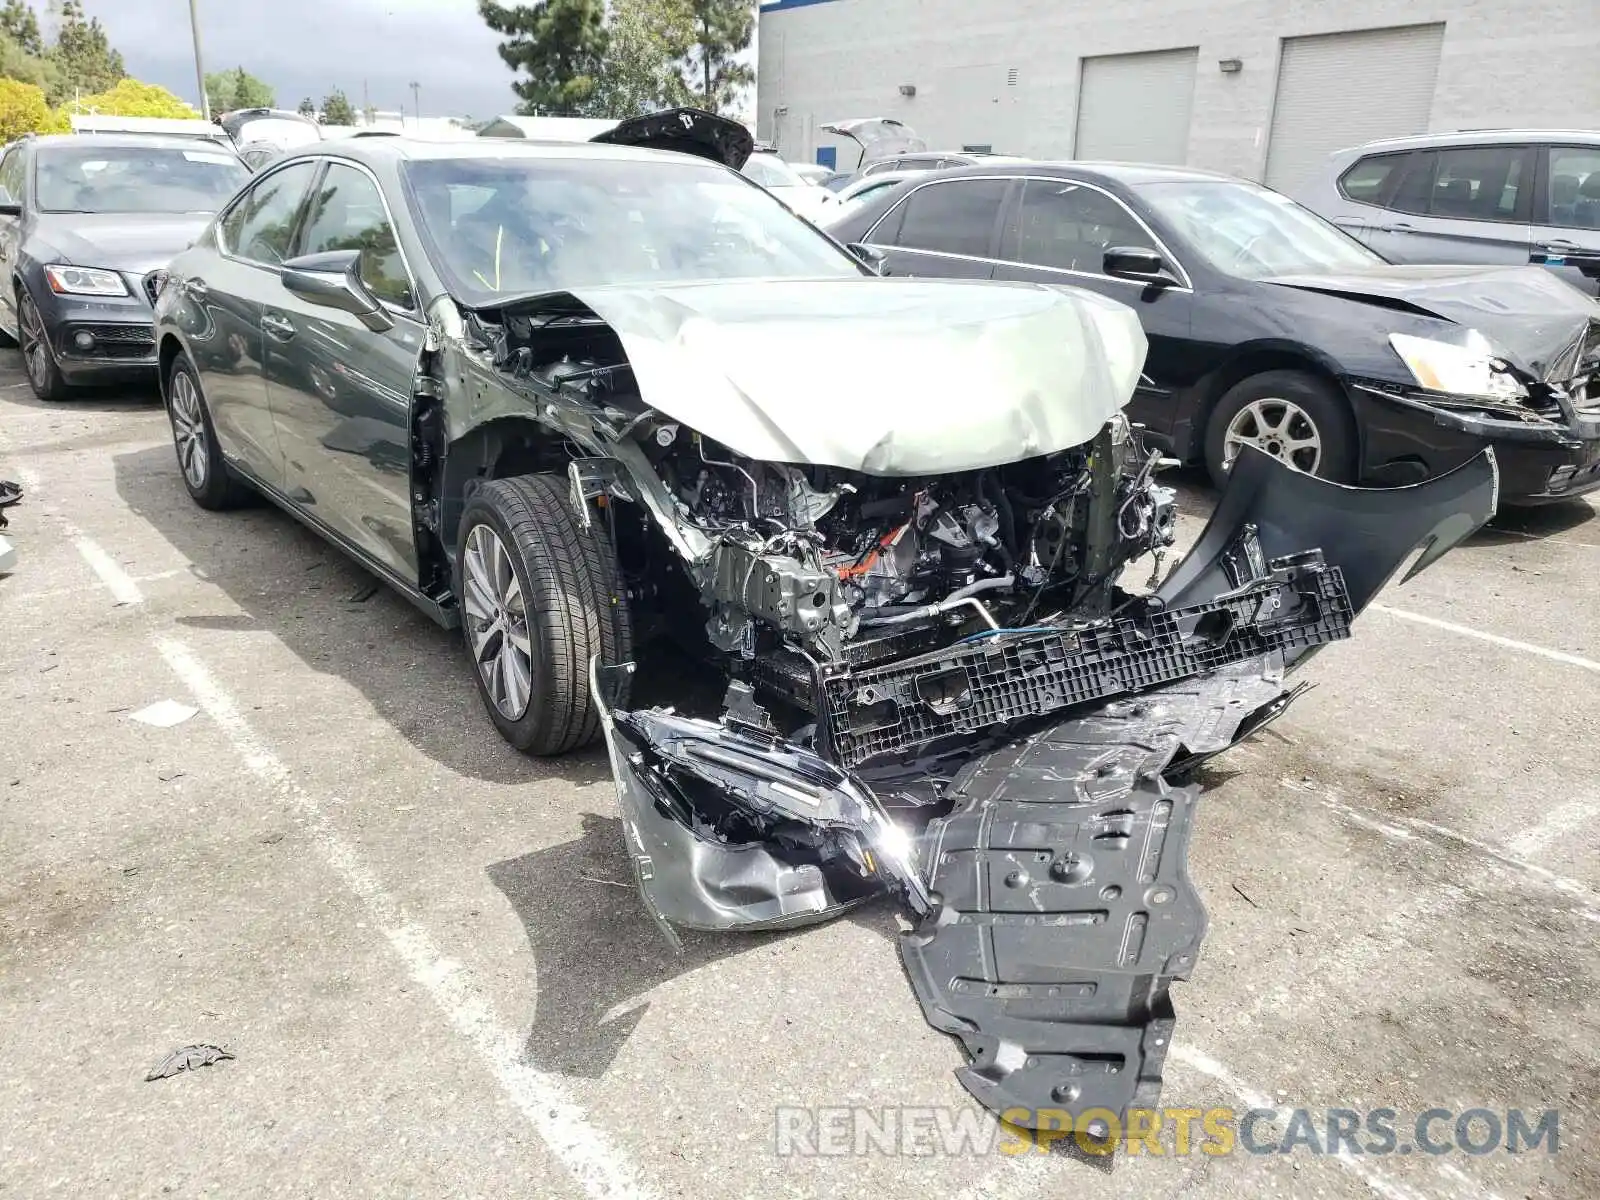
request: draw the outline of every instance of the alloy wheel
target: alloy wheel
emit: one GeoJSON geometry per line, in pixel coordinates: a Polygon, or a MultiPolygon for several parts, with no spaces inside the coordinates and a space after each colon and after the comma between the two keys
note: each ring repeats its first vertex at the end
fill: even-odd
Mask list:
{"type": "Polygon", "coordinates": [[[200,399],[193,381],[186,371],[178,371],[173,376],[171,385],[170,414],[175,445],[180,466],[191,488],[198,491],[205,487],[208,468],[208,449],[206,428],[200,399]]]}
{"type": "Polygon", "coordinates": [[[519,720],[527,710],[531,696],[533,664],[525,597],[505,545],[491,527],[479,523],[468,532],[463,559],[463,606],[471,648],[484,686],[500,713],[509,720],[519,720]]]}
{"type": "Polygon", "coordinates": [[[1320,432],[1309,414],[1294,402],[1279,398],[1263,398],[1248,402],[1229,422],[1224,438],[1223,455],[1224,469],[1230,469],[1242,446],[1253,445],[1294,468],[1313,475],[1322,461],[1323,446],[1320,432]]]}
{"type": "Polygon", "coordinates": [[[49,388],[51,368],[48,341],[41,317],[31,298],[24,292],[20,296],[19,317],[19,346],[29,378],[38,391],[49,388]]]}

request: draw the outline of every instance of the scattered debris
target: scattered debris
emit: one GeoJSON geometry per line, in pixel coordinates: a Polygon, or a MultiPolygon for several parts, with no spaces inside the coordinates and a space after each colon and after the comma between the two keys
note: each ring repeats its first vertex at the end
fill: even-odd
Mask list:
{"type": "Polygon", "coordinates": [[[184,777],[185,772],[178,770],[165,770],[158,773],[159,780],[163,782],[170,782],[178,779],[184,777]]]}
{"type": "Polygon", "coordinates": [[[157,728],[169,728],[185,722],[197,714],[198,709],[167,698],[150,705],[131,714],[131,719],[157,728]]]}
{"type": "Polygon", "coordinates": [[[1259,908],[1258,904],[1235,883],[1231,883],[1232,890],[1253,907],[1259,908]]]}
{"type": "Polygon", "coordinates": [[[124,876],[129,877],[136,876],[139,872],[141,868],[137,865],[132,865],[121,869],[124,876]]]}
{"type": "Polygon", "coordinates": [[[584,875],[580,875],[578,879],[589,882],[627,889],[630,885],[625,883],[612,880],[584,875]]]}
{"type": "Polygon", "coordinates": [[[363,603],[375,596],[380,588],[375,584],[369,584],[360,588],[346,599],[350,603],[363,603]]]}
{"type": "Polygon", "coordinates": [[[223,1048],[208,1044],[199,1044],[184,1047],[169,1054],[146,1075],[146,1083],[170,1077],[185,1071],[215,1064],[222,1061],[233,1060],[235,1056],[223,1048]]]}
{"type": "Polygon", "coordinates": [[[266,845],[274,845],[280,843],[284,838],[284,834],[280,831],[271,833],[259,839],[260,843],[266,845]]]}
{"type": "Polygon", "coordinates": [[[20,502],[23,496],[23,490],[20,484],[12,481],[0,480],[0,528],[6,528],[9,524],[4,510],[20,502]]]}

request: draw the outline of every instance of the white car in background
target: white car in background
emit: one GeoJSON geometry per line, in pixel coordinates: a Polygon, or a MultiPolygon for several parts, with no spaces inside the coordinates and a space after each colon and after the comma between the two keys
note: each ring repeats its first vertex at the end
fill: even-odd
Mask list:
{"type": "Polygon", "coordinates": [[[775,152],[762,150],[752,153],[742,169],[743,174],[770,192],[795,213],[814,221],[819,221],[830,215],[835,206],[833,194],[807,179],[775,152]]]}
{"type": "Polygon", "coordinates": [[[860,177],[829,193],[833,199],[821,221],[824,227],[848,217],[869,200],[882,195],[910,179],[921,177],[929,173],[923,170],[882,172],[860,177]]]}

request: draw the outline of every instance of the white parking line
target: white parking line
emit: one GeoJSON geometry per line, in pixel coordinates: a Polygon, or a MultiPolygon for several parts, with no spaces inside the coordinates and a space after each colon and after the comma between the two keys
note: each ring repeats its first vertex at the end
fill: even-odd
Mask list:
{"type": "Polygon", "coordinates": [[[1600,662],[1465,626],[1433,617],[1381,604],[1369,605],[1370,610],[1381,612],[1396,618],[1482,641],[1515,651],[1534,655],[1584,670],[1600,673],[1600,662]]]}
{"type": "Polygon", "coordinates": [[[404,965],[470,1045],[555,1156],[590,1197],[650,1197],[654,1194],[640,1181],[634,1167],[603,1131],[591,1124],[558,1078],[524,1063],[518,1038],[499,1022],[484,991],[465,966],[442,955],[425,929],[411,920],[362,859],[359,851],[336,831],[317,800],[297,784],[286,766],[250,726],[237,704],[188,646],[173,637],[158,634],[154,641],[163,658],[231,744],[253,776],[279,793],[295,810],[308,835],[338,878],[366,907],[404,965]]]}
{"type": "Polygon", "coordinates": [[[143,595],[137,583],[106,551],[90,538],[81,534],[73,538],[74,545],[81,556],[116,600],[121,604],[134,605],[142,603],[143,595]]]}
{"type": "MultiPolygon", "coordinates": [[[[1274,1111],[1280,1124],[1288,1119],[1290,1111],[1275,1103],[1265,1092],[1241,1079],[1222,1064],[1203,1052],[1175,1042],[1171,1048],[1171,1058],[1219,1083],[1247,1108],[1274,1111]]],[[[1375,1194],[1387,1200],[1425,1200],[1422,1194],[1394,1179],[1386,1173],[1354,1156],[1344,1147],[1330,1160],[1355,1175],[1375,1194]]]]}
{"type": "Polygon", "coordinates": [[[1303,783],[1281,778],[1280,786],[1309,795],[1319,804],[1349,822],[1372,830],[1394,841],[1405,842],[1424,834],[1436,842],[1450,843],[1471,850],[1503,867],[1527,876],[1574,900],[1576,915],[1600,924],[1600,893],[1581,882],[1558,874],[1517,855],[1540,853],[1576,827],[1594,806],[1580,801],[1553,810],[1544,821],[1521,834],[1509,848],[1502,848],[1426,819],[1390,814],[1384,820],[1303,783]]]}

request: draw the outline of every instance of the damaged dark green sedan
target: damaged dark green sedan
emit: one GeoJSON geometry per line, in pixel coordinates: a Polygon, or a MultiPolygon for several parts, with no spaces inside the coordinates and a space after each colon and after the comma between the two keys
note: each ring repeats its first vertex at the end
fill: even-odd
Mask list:
{"type": "Polygon", "coordinates": [[[1147,596],[1122,588],[1123,568],[1174,543],[1174,497],[1123,411],[1144,364],[1145,338],[1127,307],[1067,287],[885,278],[734,171],[751,147],[743,127],[691,110],[622,123],[599,144],[324,142],[288,155],[259,174],[173,267],[157,304],[162,378],[185,487],[207,509],[263,493],[449,626],[459,626],[490,721],[520,750],[555,755],[605,737],[642,902],[664,930],[775,928],[822,921],[887,890],[913,918],[901,955],[928,1020],[966,1045],[962,1082],[986,1106],[1025,1126],[1037,1112],[1154,1104],[1174,1022],[1168,987],[1195,967],[1207,919],[1184,862],[1198,795],[1192,768],[1280,714],[1294,695],[1289,669],[1335,638],[1416,549],[1418,570],[1471,533],[1495,508],[1492,456],[1404,490],[1366,491],[1322,482],[1247,451],[1198,546],[1147,596]]]}

